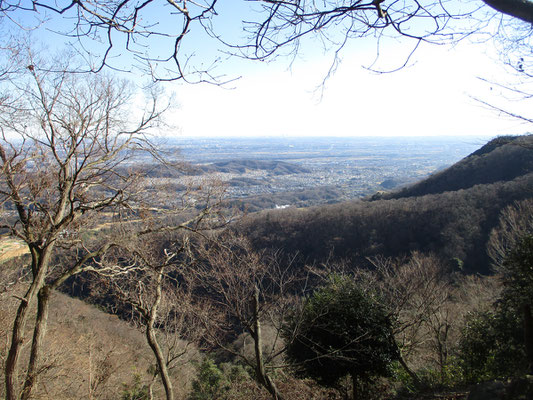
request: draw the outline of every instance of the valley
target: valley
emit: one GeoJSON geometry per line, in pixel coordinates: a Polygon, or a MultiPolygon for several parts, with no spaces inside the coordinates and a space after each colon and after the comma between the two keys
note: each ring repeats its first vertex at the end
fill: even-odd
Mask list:
{"type": "MultiPolygon", "coordinates": [[[[307,299],[320,300],[320,293],[334,295],[341,306],[355,291],[370,302],[361,308],[358,300],[347,308],[359,314],[344,321],[349,324],[382,307],[394,317],[379,324],[395,343],[389,355],[382,346],[375,349],[387,356],[384,387],[376,387],[379,399],[416,399],[419,393],[430,399],[466,399],[471,385],[488,377],[513,376],[525,357],[518,323],[508,327],[495,302],[506,287],[494,273],[494,250],[504,257],[533,226],[533,176],[532,135],[501,137],[479,144],[478,139],[431,138],[273,139],[215,139],[167,143],[165,156],[174,164],[156,164],[140,155],[117,167],[94,196],[110,196],[109,188],[121,182],[117,177],[131,176],[131,199],[123,209],[106,207],[54,234],[57,244],[46,284],[60,289],[51,298],[50,335],[44,347],[59,360],[40,376],[45,385],[36,388],[36,398],[148,399],[152,389],[156,398],[163,398],[164,384],[174,383],[174,398],[192,400],[211,398],[267,400],[277,389],[288,399],[346,399],[345,392],[358,386],[344,380],[344,368],[333,378],[342,383],[338,388],[303,379],[291,368],[303,352],[277,349],[299,343],[299,328],[293,332],[286,320],[304,321],[307,299]],[[494,335],[515,335],[502,341],[517,349],[508,354],[470,329],[487,330],[493,318],[502,319],[494,335]],[[170,360],[166,365],[148,352],[156,337],[161,339],[161,348],[170,360]],[[252,369],[257,364],[275,372],[276,388],[267,386],[269,371],[259,380],[252,369]],[[478,357],[502,357],[507,363],[495,366],[470,359],[478,357]],[[206,387],[200,385],[217,375],[226,382],[206,387]],[[266,358],[257,358],[257,343],[265,341],[266,358]],[[169,370],[165,383],[158,382],[157,367],[169,370]],[[141,345],[142,333],[147,334],[148,345],[141,345]],[[70,383],[86,379],[90,382],[77,386],[70,383]],[[79,365],[88,365],[87,375],[79,365]],[[459,371],[448,377],[446,370],[459,371]]],[[[6,300],[0,314],[1,335],[8,337],[18,301],[30,282],[27,248],[4,228],[5,241],[0,244],[0,293],[6,300]]],[[[347,339],[358,355],[346,354],[350,363],[366,371],[375,364],[361,365],[358,351],[374,351],[373,345],[347,339]]],[[[30,203],[27,209],[35,223],[27,226],[34,230],[46,222],[45,215],[30,203]]],[[[17,209],[6,201],[3,215],[5,222],[17,226],[17,209]]],[[[81,196],[72,198],[74,208],[82,199],[90,209],[95,203],[81,196]]],[[[343,313],[324,321],[343,321],[343,313]]],[[[39,178],[30,167],[27,178],[39,178]]],[[[321,374],[333,368],[312,368],[321,374]]],[[[7,346],[0,353],[6,358],[7,346]]]]}
{"type": "Polygon", "coordinates": [[[183,160],[192,164],[193,174],[215,177],[227,185],[227,196],[251,207],[251,211],[292,205],[302,207],[365,197],[380,191],[387,191],[416,182],[454,163],[476,150],[486,139],[475,137],[357,137],[350,138],[323,137],[283,138],[251,138],[169,139],[164,148],[175,160],[178,153],[183,160]]]}

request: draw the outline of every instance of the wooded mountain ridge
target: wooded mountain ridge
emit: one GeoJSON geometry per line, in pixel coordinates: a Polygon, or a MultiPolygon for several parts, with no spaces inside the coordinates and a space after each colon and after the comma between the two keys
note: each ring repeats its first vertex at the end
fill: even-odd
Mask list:
{"type": "Polygon", "coordinates": [[[240,228],[250,237],[257,248],[279,248],[290,254],[299,254],[303,262],[318,263],[334,259],[350,259],[357,265],[365,265],[367,257],[378,255],[391,256],[403,256],[415,251],[435,253],[467,271],[487,273],[490,269],[490,262],[485,248],[491,231],[496,226],[502,209],[516,201],[533,197],[533,136],[496,138],[451,167],[399,192],[373,197],[365,201],[351,201],[330,205],[299,209],[272,210],[250,215],[241,223],[240,228]]]}
{"type": "Polygon", "coordinates": [[[479,149],[455,164],[419,182],[387,196],[384,198],[397,198],[417,196],[422,196],[428,194],[435,194],[463,189],[467,189],[479,184],[489,184],[504,181],[510,181],[533,171],[533,136],[502,136],[493,139],[479,149]]]}
{"type": "MultiPolygon", "coordinates": [[[[260,322],[266,329],[274,329],[267,347],[277,354],[276,341],[280,336],[274,328],[302,304],[307,304],[305,293],[294,303],[304,284],[317,299],[329,297],[336,279],[325,289],[306,275],[313,265],[327,264],[335,272],[335,261],[344,261],[358,279],[365,279],[365,290],[380,282],[383,297],[388,289],[409,289],[413,278],[419,277],[416,292],[410,292],[409,312],[419,308],[418,299],[432,298],[423,314],[415,314],[419,321],[429,321],[420,332],[402,334],[400,328],[413,321],[398,319],[395,336],[409,362],[421,377],[427,364],[442,371],[454,362],[453,357],[460,353],[461,330],[476,303],[488,305],[497,291],[492,278],[450,272],[451,266],[466,272],[490,272],[486,245],[492,229],[498,224],[502,209],[515,202],[532,197],[533,177],[531,170],[531,136],[521,144],[526,167],[512,172],[509,179],[488,178],[488,183],[471,182],[458,191],[446,187],[447,173],[456,171],[457,165],[437,175],[442,179],[437,193],[385,199],[377,196],[368,199],[302,209],[289,208],[251,214],[234,226],[245,232],[258,250],[269,248],[275,251],[254,252],[245,238],[226,232],[219,237],[212,236],[218,228],[208,227],[194,239],[194,245],[177,260],[175,269],[158,255],[173,256],[167,249],[190,241],[177,235],[167,237],[159,232],[149,241],[139,238],[122,251],[118,247],[90,262],[89,267],[119,268],[120,273],[112,278],[88,270],[66,279],[61,289],[128,318],[145,332],[157,330],[169,355],[178,354],[169,368],[178,398],[253,398],[261,399],[278,390],[258,379],[256,369],[249,374],[238,361],[247,356],[246,342],[249,337],[259,343],[260,322]],[[159,293],[166,294],[158,319],[152,318],[150,328],[143,324],[143,301],[154,301],[158,308],[161,296],[147,290],[154,287],[154,276],[168,279],[164,287],[159,283],[159,293]],[[374,271],[358,270],[372,256],[405,256],[403,261],[384,261],[382,272],[389,271],[395,279],[380,281],[374,271]],[[216,375],[235,376],[238,367],[241,375],[223,387],[198,387],[199,383],[216,375]],[[442,329],[453,333],[446,337],[446,354],[433,352],[435,342],[442,343],[442,329]],[[293,264],[281,256],[298,254],[293,264]],[[419,336],[427,346],[411,346],[419,336]],[[430,318],[445,316],[444,326],[439,318],[432,326],[430,318]],[[443,356],[437,361],[430,361],[435,354],[443,356]],[[121,273],[131,265],[132,273],[121,273]],[[213,308],[222,301],[227,301],[218,309],[213,308]],[[218,390],[225,391],[225,397],[217,395],[218,390]],[[190,363],[201,358],[203,364],[190,363]],[[131,258],[139,252],[139,260],[131,258]],[[305,262],[309,268],[299,268],[305,262]]],[[[65,307],[81,307],[60,295],[60,302],[52,303],[51,332],[58,330],[74,338],[65,341],[80,348],[75,350],[60,344],[63,336],[51,335],[45,350],[58,355],[41,379],[54,394],[44,397],[40,386],[36,398],[79,398],[88,390],[91,398],[148,398],[152,389],[162,394],[162,387],[157,385],[157,367],[147,361],[149,355],[141,350],[139,335],[99,313],[77,312],[66,317],[65,307]],[[99,322],[87,327],[85,319],[99,322]],[[127,375],[131,365],[139,368],[127,375]],[[76,355],[75,363],[70,361],[71,353],[76,355]],[[78,366],[89,365],[88,371],[78,366]],[[106,338],[104,343],[94,338],[106,338]]],[[[514,151],[513,139],[489,144],[460,162],[466,181],[471,177],[470,164],[482,171],[491,171],[493,158],[500,161],[499,168],[506,168],[505,157],[494,157],[494,152],[514,151]],[[477,162],[485,163],[485,169],[478,167],[477,162]]],[[[343,389],[329,388],[319,389],[287,373],[279,379],[279,390],[289,398],[341,398],[343,389]]],[[[141,218],[151,217],[151,209],[142,214],[132,214],[128,224],[100,224],[71,239],[75,242],[82,236],[89,244],[96,243],[112,234],[134,231],[141,218]]],[[[1,311],[2,327],[7,327],[25,283],[21,281],[1,311]]],[[[77,253],[64,247],[53,258],[54,266],[72,265],[77,253]]],[[[392,297],[385,303],[372,303],[360,310],[358,318],[384,304],[406,304],[392,297]]],[[[24,273],[16,259],[4,265],[3,272],[24,273]]],[[[184,222],[164,216],[167,226],[172,227],[184,222]]],[[[357,293],[342,283],[339,299],[346,299],[344,287],[351,293],[357,293]]],[[[447,384],[447,375],[438,376],[439,385],[447,384]]],[[[161,203],[166,199],[154,189],[153,193],[161,203]]],[[[250,366],[265,362],[245,358],[250,366]]],[[[9,274],[4,280],[8,286],[12,280],[9,274]]],[[[483,339],[482,346],[487,348],[491,343],[483,339]]],[[[387,357],[396,358],[394,349],[387,357]]],[[[289,336],[286,343],[296,343],[289,336]]],[[[59,239],[71,240],[63,234],[59,239]]]]}

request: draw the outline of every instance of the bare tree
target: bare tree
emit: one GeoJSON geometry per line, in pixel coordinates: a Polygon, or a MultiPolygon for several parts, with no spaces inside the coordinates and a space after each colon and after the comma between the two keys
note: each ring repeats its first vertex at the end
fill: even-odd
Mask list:
{"type": "Polygon", "coordinates": [[[291,269],[291,261],[281,262],[279,255],[254,252],[246,238],[225,234],[205,242],[203,249],[199,250],[198,260],[190,274],[195,277],[196,283],[203,293],[203,316],[208,336],[212,344],[237,357],[255,370],[257,382],[269,392],[273,399],[282,399],[283,397],[271,376],[272,372],[276,367],[276,362],[286,349],[281,337],[281,325],[288,312],[293,311],[296,303],[294,295],[301,281],[296,280],[296,275],[291,269]],[[237,350],[227,343],[229,332],[245,332],[243,347],[237,350]],[[264,323],[274,330],[268,341],[264,338],[263,327],[264,323]],[[251,357],[245,350],[247,337],[252,338],[253,350],[251,357]]]}
{"type": "Polygon", "coordinates": [[[211,73],[212,68],[218,61],[214,56],[212,64],[203,60],[191,66],[191,60],[194,56],[195,49],[188,47],[187,39],[193,31],[197,36],[210,31],[211,21],[217,14],[214,8],[218,0],[176,1],[149,0],[145,1],[129,0],[117,2],[101,1],[62,1],[58,2],[22,1],[16,0],[0,2],[0,25],[7,31],[16,32],[37,30],[51,22],[50,31],[55,32],[84,57],[87,63],[81,69],[85,71],[99,72],[106,66],[116,69],[131,71],[131,65],[138,65],[145,72],[160,80],[193,79],[197,82],[204,81],[212,82],[218,80],[211,73]],[[154,52],[151,48],[156,47],[160,49],[154,52]],[[60,26],[56,25],[55,21],[61,21],[60,26]]]}
{"type": "MultiPolygon", "coordinates": [[[[490,110],[495,112],[500,115],[517,120],[520,122],[528,124],[533,124],[533,117],[530,115],[523,114],[511,109],[505,108],[501,106],[483,99],[474,97],[474,100],[478,102],[482,105],[490,110]]],[[[525,100],[529,100],[533,98],[533,94],[525,92],[516,87],[501,84],[493,82],[488,82],[493,86],[501,87],[501,91],[511,95],[516,99],[518,95],[518,101],[525,100]]]]}
{"type": "MultiPolygon", "coordinates": [[[[320,1],[254,0],[229,7],[216,0],[181,1],[167,0],[126,0],[118,2],[100,1],[47,2],[14,0],[0,2],[0,17],[5,25],[15,30],[37,28],[50,22],[57,33],[61,34],[86,57],[90,70],[99,71],[105,66],[128,70],[130,65],[139,61],[142,69],[157,79],[193,79],[197,81],[218,81],[211,68],[220,61],[219,55],[205,59],[195,59],[195,54],[199,51],[189,39],[191,36],[225,44],[224,50],[230,54],[263,60],[281,52],[285,47],[294,52],[300,51],[300,40],[309,35],[316,35],[327,47],[340,51],[349,40],[364,37],[376,37],[378,42],[382,36],[401,36],[415,39],[415,49],[421,41],[455,40],[482,28],[498,27],[487,17],[478,10],[486,5],[498,16],[506,15],[524,25],[533,23],[533,3],[529,0],[487,0],[468,4],[449,1],[404,1],[374,0],[362,1],[334,0],[320,1]],[[231,37],[220,26],[228,22],[242,24],[241,36],[231,37]],[[35,18],[33,25],[28,23],[28,14],[35,18]],[[63,23],[60,29],[55,23],[58,19],[63,23]]],[[[499,25],[507,25],[506,20],[499,25]]]]}
{"type": "MultiPolygon", "coordinates": [[[[226,220],[211,216],[218,214],[220,204],[217,200],[212,204],[206,203],[201,212],[195,214],[188,220],[179,224],[154,231],[150,228],[124,236],[121,244],[117,244],[112,251],[108,252],[97,262],[103,271],[112,271],[109,277],[103,284],[112,287],[111,294],[117,296],[121,304],[131,305],[133,312],[133,319],[140,328],[144,330],[147,342],[154,355],[157,367],[155,377],[159,375],[165,391],[166,399],[172,400],[176,397],[170,373],[185,357],[194,344],[200,344],[202,336],[202,325],[193,310],[192,292],[193,286],[183,278],[192,261],[189,235],[202,235],[203,231],[222,228],[226,220]],[[117,275],[115,271],[123,270],[126,264],[130,273],[117,275]]],[[[181,216],[186,215],[187,206],[181,210],[181,216]]]]}
{"type": "Polygon", "coordinates": [[[451,297],[451,281],[446,275],[445,270],[440,262],[433,256],[426,256],[414,252],[409,260],[395,260],[379,257],[370,260],[375,269],[369,272],[359,272],[360,277],[368,282],[379,291],[391,315],[394,334],[400,353],[399,360],[402,366],[411,377],[416,385],[420,384],[420,379],[409,365],[407,360],[417,354],[423,346],[436,339],[437,343],[435,347],[438,351],[440,361],[444,362],[446,358],[446,334],[448,327],[447,323],[448,319],[444,317],[444,325],[440,323],[444,316],[448,315],[446,307],[451,297]]]}
{"type": "MultiPolygon", "coordinates": [[[[442,300],[448,298],[448,288],[450,284],[448,280],[444,278],[444,271],[440,263],[433,257],[424,256],[415,252],[409,260],[395,260],[387,258],[377,257],[370,260],[376,270],[369,272],[362,272],[364,279],[375,280],[373,284],[378,288],[392,315],[394,333],[403,356],[409,357],[425,340],[424,335],[424,325],[432,311],[442,306],[442,300]],[[371,278],[364,278],[365,274],[369,274],[371,278]]],[[[402,364],[406,362],[401,358],[402,364]]]]}
{"type": "Polygon", "coordinates": [[[529,234],[533,233],[533,199],[527,199],[505,208],[500,215],[498,226],[491,232],[487,246],[487,251],[492,261],[493,267],[497,272],[501,272],[504,267],[504,262],[507,256],[523,237],[529,234]]]}
{"type": "Polygon", "coordinates": [[[411,364],[436,366],[439,371],[441,382],[445,382],[450,357],[457,349],[461,326],[467,313],[489,307],[495,294],[500,290],[498,282],[489,278],[452,274],[443,262],[433,255],[424,255],[414,251],[409,259],[397,260],[379,257],[370,260],[375,268],[371,271],[359,271],[357,275],[370,286],[376,288],[381,295],[391,315],[395,338],[401,353],[399,361],[417,385],[420,381],[411,364]]]}
{"type": "Polygon", "coordinates": [[[154,150],[146,136],[147,131],[159,121],[162,112],[155,93],[151,93],[137,121],[127,113],[134,93],[127,83],[105,76],[79,76],[67,73],[65,68],[51,73],[48,65],[40,70],[40,61],[30,55],[24,74],[8,81],[3,89],[9,99],[0,109],[1,128],[0,147],[0,183],[1,227],[27,245],[31,259],[30,265],[31,275],[27,290],[21,298],[13,325],[10,346],[5,366],[6,399],[29,399],[37,382],[43,339],[46,333],[50,293],[71,277],[83,271],[98,268],[91,260],[99,257],[114,245],[112,237],[102,241],[89,239],[83,233],[95,226],[98,217],[109,213],[115,215],[136,210],[142,205],[142,199],[136,185],[141,176],[124,167],[140,152],[154,150]],[[26,335],[25,329],[35,303],[37,309],[28,365],[21,369],[20,358],[26,335]],[[59,249],[68,249],[70,256],[67,262],[57,262],[55,257],[59,249]],[[23,371],[22,387],[18,382],[23,371]]]}
{"type": "Polygon", "coordinates": [[[122,301],[131,305],[135,313],[139,315],[139,325],[144,328],[147,342],[156,359],[157,373],[160,377],[168,400],[173,400],[175,396],[169,370],[179,356],[171,351],[165,352],[157,336],[158,326],[173,331],[176,337],[185,337],[179,330],[185,328],[184,324],[175,325],[170,322],[171,312],[174,316],[178,313],[184,315],[185,302],[182,298],[172,307],[167,293],[172,293],[178,287],[168,288],[168,277],[177,262],[177,258],[181,252],[185,251],[185,246],[173,251],[165,249],[163,254],[159,255],[154,251],[158,246],[150,240],[147,248],[145,238],[141,244],[138,240],[127,246],[126,251],[112,252],[117,254],[106,254],[101,261],[102,265],[121,265],[129,264],[135,267],[135,272],[118,277],[112,276],[109,282],[122,301]]]}

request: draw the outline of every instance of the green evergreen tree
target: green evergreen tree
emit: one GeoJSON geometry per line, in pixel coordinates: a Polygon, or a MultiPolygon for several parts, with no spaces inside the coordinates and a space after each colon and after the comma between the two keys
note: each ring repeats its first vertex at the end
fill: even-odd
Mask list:
{"type": "Polygon", "coordinates": [[[372,381],[375,376],[388,376],[390,363],[398,357],[398,350],[393,337],[390,320],[386,311],[372,292],[365,290],[351,278],[334,276],[327,285],[315,291],[305,303],[302,314],[294,314],[286,323],[284,334],[289,342],[287,352],[288,358],[300,366],[300,373],[313,378],[322,384],[331,386],[337,383],[339,379],[347,375],[352,376],[354,398],[357,397],[358,389],[372,381]]]}
{"type": "Polygon", "coordinates": [[[516,246],[505,256],[501,270],[504,289],[500,299],[496,302],[494,311],[479,312],[471,315],[468,319],[463,331],[460,343],[460,357],[466,380],[472,382],[498,378],[505,378],[518,375],[524,372],[533,373],[533,319],[532,315],[533,299],[533,235],[527,235],[518,241],[516,246]]]}
{"type": "Polygon", "coordinates": [[[189,397],[189,400],[208,400],[220,398],[224,392],[228,390],[229,383],[223,372],[219,368],[210,358],[205,358],[198,367],[198,373],[197,377],[192,384],[192,391],[189,397]]]}
{"type": "Polygon", "coordinates": [[[523,332],[523,339],[525,347],[527,359],[527,373],[533,373],[533,315],[532,311],[533,305],[533,235],[526,235],[515,247],[505,259],[503,269],[503,279],[504,289],[502,298],[502,302],[505,308],[512,310],[518,315],[521,315],[523,332]]]}

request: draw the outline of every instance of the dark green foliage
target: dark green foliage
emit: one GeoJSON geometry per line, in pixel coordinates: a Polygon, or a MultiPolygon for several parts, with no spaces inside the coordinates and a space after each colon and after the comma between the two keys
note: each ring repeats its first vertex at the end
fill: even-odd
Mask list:
{"type": "Polygon", "coordinates": [[[466,380],[474,382],[490,379],[510,377],[525,372],[528,367],[528,340],[531,341],[531,329],[526,322],[527,318],[531,319],[531,307],[533,299],[533,235],[523,237],[507,256],[503,264],[502,275],[504,288],[501,299],[496,303],[495,311],[480,313],[471,315],[464,329],[460,346],[461,356],[466,380]]]}
{"type": "MultiPolygon", "coordinates": [[[[392,375],[392,379],[397,385],[396,387],[398,394],[407,395],[407,399],[412,397],[407,394],[418,393],[425,391],[439,391],[445,389],[457,387],[464,383],[463,370],[461,360],[454,356],[449,356],[443,368],[436,368],[433,366],[425,366],[416,370],[416,372],[419,382],[415,383],[412,376],[408,374],[402,366],[398,363],[393,363],[392,375]]],[[[399,398],[403,398],[401,395],[399,398]]]]}
{"type": "Polygon", "coordinates": [[[505,378],[512,376],[525,369],[525,352],[521,328],[522,322],[519,315],[499,307],[496,311],[479,312],[470,315],[464,328],[462,334],[459,351],[460,362],[463,369],[464,379],[469,383],[474,383],[492,379],[505,378]]]}
{"type": "Polygon", "coordinates": [[[192,384],[192,390],[188,398],[190,400],[206,400],[227,398],[231,398],[228,394],[233,384],[244,381],[249,380],[249,375],[241,365],[223,364],[219,367],[213,360],[206,358],[198,366],[198,373],[196,378],[192,384]]]}
{"type": "Polygon", "coordinates": [[[503,301],[509,306],[518,310],[524,305],[531,305],[533,301],[533,235],[528,235],[523,238],[511,252],[505,260],[503,267],[503,285],[504,283],[503,301]]]}
{"type": "Polygon", "coordinates": [[[140,374],[135,374],[133,383],[130,385],[123,384],[123,390],[121,398],[123,400],[146,400],[150,399],[149,389],[148,385],[142,383],[140,374]]]}
{"type": "Polygon", "coordinates": [[[189,397],[190,400],[209,400],[215,398],[219,398],[223,392],[227,391],[228,382],[222,371],[218,367],[211,359],[205,358],[198,367],[198,373],[197,377],[192,384],[192,391],[189,397]]]}
{"type": "Polygon", "coordinates": [[[503,293],[502,306],[514,313],[521,316],[522,322],[523,341],[525,348],[527,364],[526,370],[529,374],[533,374],[533,269],[533,235],[529,234],[522,238],[506,258],[503,264],[503,279],[504,289],[503,293]]]}
{"type": "Polygon", "coordinates": [[[370,292],[366,292],[350,278],[336,276],[324,287],[319,289],[306,301],[301,316],[294,314],[285,327],[285,336],[289,339],[292,333],[296,332],[294,339],[290,341],[287,356],[297,365],[301,366],[300,372],[315,379],[325,385],[333,385],[342,377],[348,374],[360,382],[367,382],[376,376],[384,376],[388,374],[390,364],[398,355],[391,328],[391,323],[384,309],[370,292]]]}

